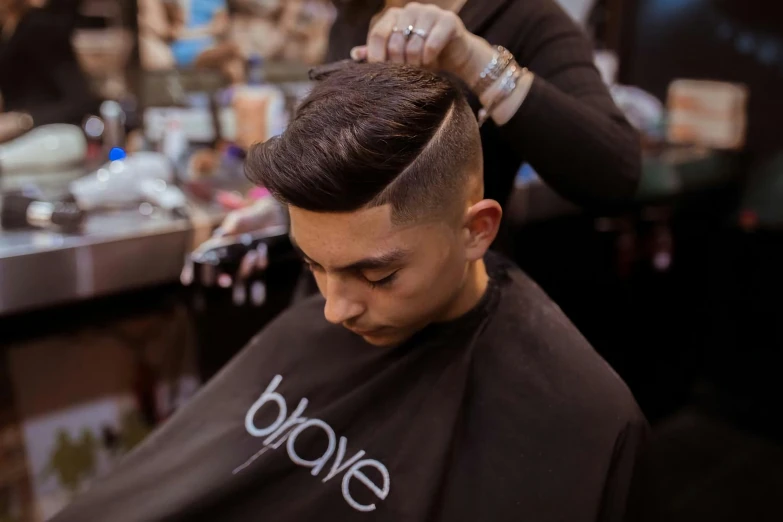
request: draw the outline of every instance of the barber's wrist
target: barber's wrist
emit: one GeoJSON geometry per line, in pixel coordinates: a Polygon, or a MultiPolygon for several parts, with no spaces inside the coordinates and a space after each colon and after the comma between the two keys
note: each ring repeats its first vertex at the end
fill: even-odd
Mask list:
{"type": "Polygon", "coordinates": [[[491,56],[487,59],[479,75],[482,79],[473,84],[473,88],[483,108],[479,114],[479,125],[491,116],[497,126],[505,124],[514,116],[527,97],[535,77],[533,73],[526,68],[519,65],[511,54],[505,49],[501,47],[493,47],[491,56]]]}
{"type": "Polygon", "coordinates": [[[464,64],[462,68],[457,74],[463,82],[472,88],[478,81],[481,73],[492,59],[496,51],[495,47],[491,45],[484,39],[472,34],[468,34],[468,48],[470,51],[470,57],[464,64]]]}
{"type": "MultiPolygon", "coordinates": [[[[501,126],[507,123],[517,112],[525,101],[527,97],[535,77],[533,73],[525,69],[516,82],[516,86],[506,99],[503,100],[494,107],[490,115],[489,115],[497,126],[501,126]]],[[[482,104],[489,103],[493,94],[489,92],[487,96],[482,96],[482,104]]],[[[493,90],[497,86],[493,86],[493,90]]]]}

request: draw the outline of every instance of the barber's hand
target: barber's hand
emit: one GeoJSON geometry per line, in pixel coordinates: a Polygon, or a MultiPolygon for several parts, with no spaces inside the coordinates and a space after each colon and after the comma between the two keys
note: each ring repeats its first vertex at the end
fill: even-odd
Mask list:
{"type": "MultiPolygon", "coordinates": [[[[244,256],[235,273],[228,273],[220,267],[214,267],[206,265],[196,266],[187,262],[181,273],[181,282],[185,285],[191,285],[197,277],[201,285],[208,286],[216,285],[226,288],[235,287],[235,295],[253,274],[264,271],[268,264],[266,245],[262,243],[257,250],[251,250],[244,256]]],[[[234,236],[245,233],[258,231],[287,224],[287,218],[284,208],[270,197],[262,199],[247,207],[229,213],[212,237],[219,237],[234,236]]]]}
{"type": "Polygon", "coordinates": [[[494,50],[487,41],[469,32],[457,14],[433,5],[425,5],[417,3],[410,3],[401,8],[388,8],[371,27],[366,45],[354,48],[351,53],[352,59],[380,62],[405,63],[451,73],[459,77],[469,85],[473,85],[488,62],[493,58],[494,50]],[[404,31],[410,27],[414,29],[406,38],[404,31]]]}
{"type": "Polygon", "coordinates": [[[227,215],[216,233],[225,236],[236,235],[244,233],[258,231],[268,227],[278,226],[285,223],[285,210],[272,198],[266,197],[246,207],[231,212],[227,215]]]}

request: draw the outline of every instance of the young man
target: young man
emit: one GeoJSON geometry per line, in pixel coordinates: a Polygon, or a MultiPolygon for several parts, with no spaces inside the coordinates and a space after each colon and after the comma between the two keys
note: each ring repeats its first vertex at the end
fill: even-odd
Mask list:
{"type": "Polygon", "coordinates": [[[627,521],[629,489],[646,424],[627,388],[539,288],[515,267],[488,251],[502,217],[499,203],[483,198],[482,156],[476,120],[458,88],[434,74],[407,66],[364,64],[336,71],[316,86],[285,134],[251,150],[247,167],[250,177],[269,188],[290,210],[292,240],[300,247],[323,295],[293,307],[268,327],[184,408],[128,458],[112,476],[75,501],[56,521],[305,521],[627,521]]]}

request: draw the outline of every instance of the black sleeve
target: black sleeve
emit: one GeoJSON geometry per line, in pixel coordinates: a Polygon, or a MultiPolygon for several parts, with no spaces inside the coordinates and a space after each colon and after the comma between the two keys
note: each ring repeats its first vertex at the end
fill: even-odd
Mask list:
{"type": "Polygon", "coordinates": [[[47,79],[57,92],[59,100],[30,107],[29,111],[36,126],[54,123],[78,123],[88,113],[95,110],[97,105],[86,77],[79,64],[71,42],[71,32],[68,27],[50,20],[41,23],[35,35],[37,41],[33,44],[34,48],[30,50],[34,55],[37,66],[46,71],[47,79]]]}
{"type": "Polygon", "coordinates": [[[536,76],[529,93],[519,110],[500,130],[507,144],[528,161],[542,179],[564,197],[583,205],[614,203],[632,197],[636,190],[641,171],[640,143],[638,135],[615,105],[594,64],[591,46],[585,35],[559,6],[551,0],[532,0],[514,3],[512,14],[516,25],[514,46],[509,48],[521,65],[529,68],[536,76]]]}

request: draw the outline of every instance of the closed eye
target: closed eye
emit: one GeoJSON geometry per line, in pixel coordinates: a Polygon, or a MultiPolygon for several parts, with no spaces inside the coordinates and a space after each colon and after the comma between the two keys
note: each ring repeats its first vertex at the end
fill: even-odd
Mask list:
{"type": "Polygon", "coordinates": [[[388,286],[395,280],[398,273],[398,271],[396,271],[391,274],[381,279],[377,280],[372,280],[365,278],[366,282],[373,288],[376,288],[388,286]]]}
{"type": "MultiPolygon", "coordinates": [[[[358,277],[373,288],[378,288],[388,286],[395,281],[398,271],[398,270],[383,278],[375,280],[372,280],[358,273],[358,277]]],[[[304,261],[308,269],[312,272],[319,273],[324,271],[323,267],[305,258],[304,261]]]]}

